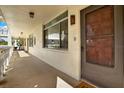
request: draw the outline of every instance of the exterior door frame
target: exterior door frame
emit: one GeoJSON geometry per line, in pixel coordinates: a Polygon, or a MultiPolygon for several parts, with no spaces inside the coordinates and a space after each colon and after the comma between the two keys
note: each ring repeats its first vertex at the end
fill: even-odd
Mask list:
{"type": "Polygon", "coordinates": [[[115,32],[114,30],[115,41],[114,39],[115,45],[114,43],[115,48],[114,50],[115,52],[114,57],[115,55],[114,61],[115,59],[115,66],[116,67],[112,68],[101,66],[99,66],[95,64],[87,63],[86,60],[86,44],[85,40],[86,42],[85,25],[85,14],[93,11],[102,7],[105,7],[103,6],[99,6],[95,5],[97,6],[90,6],[80,11],[81,23],[80,22],[81,26],[81,78],[84,78],[96,84],[97,85],[104,87],[123,87],[123,71],[124,73],[123,68],[124,63],[123,65],[124,58],[123,60],[124,52],[124,46],[123,42],[124,42],[123,36],[124,36],[123,24],[124,20],[123,15],[123,6],[114,6],[114,26],[115,32]],[[104,70],[106,70],[104,74],[106,75],[104,75],[100,74],[100,70],[102,72],[104,72],[104,70]],[[89,70],[87,69],[91,69],[91,70],[95,69],[94,72],[89,70]],[[103,76],[106,76],[104,80],[103,76]],[[112,82],[114,81],[119,81],[117,82],[112,82]],[[109,76],[107,76],[107,75],[108,72],[108,75],[111,75],[109,76]],[[96,70],[99,72],[95,72],[96,70]],[[91,75],[94,74],[93,76],[91,75]],[[107,83],[104,83],[105,82],[107,83]]]}

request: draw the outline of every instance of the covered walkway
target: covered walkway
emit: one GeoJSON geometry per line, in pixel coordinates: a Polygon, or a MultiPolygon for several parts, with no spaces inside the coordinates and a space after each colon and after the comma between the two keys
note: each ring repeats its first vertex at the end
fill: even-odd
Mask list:
{"type": "Polygon", "coordinates": [[[7,76],[5,80],[4,81],[0,83],[0,87],[5,88],[11,88],[9,87],[18,88],[24,88],[22,87],[27,88],[27,87],[31,88],[35,87],[42,88],[40,87],[45,88],[55,88],[56,86],[57,80],[57,76],[61,77],[63,79],[73,86],[76,86],[78,82],[76,80],[61,72],[56,69],[45,63],[39,59],[31,55],[27,57],[20,57],[18,53],[19,52],[14,52],[10,63],[10,68],[8,70],[7,76]]]}
{"type": "Polygon", "coordinates": [[[59,77],[69,84],[69,86],[78,87],[81,83],[81,88],[87,85],[89,85],[85,87],[113,87],[124,87],[124,25],[124,6],[112,5],[75,5],[39,5],[29,5],[14,6],[7,5],[3,6],[0,6],[0,39],[0,72],[0,80],[1,81],[0,87],[30,87],[55,88],[57,84],[57,76],[59,77]],[[10,61],[11,54],[12,57],[10,61]],[[26,52],[30,54],[26,54],[26,52]]]}

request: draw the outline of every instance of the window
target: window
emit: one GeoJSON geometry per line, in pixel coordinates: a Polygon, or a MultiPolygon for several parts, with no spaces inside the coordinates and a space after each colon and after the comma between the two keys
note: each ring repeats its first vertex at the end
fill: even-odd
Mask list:
{"type": "Polygon", "coordinates": [[[45,38],[46,40],[46,47],[51,48],[60,48],[60,24],[58,24],[54,26],[45,31],[47,33],[45,38]]]}
{"type": "Polygon", "coordinates": [[[34,38],[34,45],[36,45],[36,36],[34,36],[33,40],[34,38]]]}
{"type": "Polygon", "coordinates": [[[61,43],[61,48],[68,48],[68,20],[64,20],[66,21],[61,22],[61,42],[60,45],[61,43]]]}
{"type": "Polygon", "coordinates": [[[65,18],[68,17],[68,11],[65,11],[65,12],[58,16],[54,19],[48,23],[44,25],[46,29],[47,26],[48,27],[57,22],[60,21],[65,18]]]}
{"type": "MultiPolygon", "coordinates": [[[[61,49],[59,48],[63,49],[67,49],[68,47],[68,19],[66,15],[65,18],[63,18],[64,16],[62,18],[64,19],[59,20],[59,23],[58,21],[54,22],[56,21],[51,21],[54,23],[48,26],[47,25],[46,23],[46,27],[44,29],[44,47],[49,48],[61,49]]],[[[47,24],[50,24],[52,22],[49,23],[47,24]]],[[[54,20],[56,20],[55,18],[54,20]]]]}
{"type": "Polygon", "coordinates": [[[33,47],[33,34],[32,34],[30,35],[29,36],[29,47],[33,47]]]}

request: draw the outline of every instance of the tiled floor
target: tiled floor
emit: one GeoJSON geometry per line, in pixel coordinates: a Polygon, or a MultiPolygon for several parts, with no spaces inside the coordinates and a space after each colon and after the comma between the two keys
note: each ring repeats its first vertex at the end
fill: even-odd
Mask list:
{"type": "Polygon", "coordinates": [[[67,75],[56,69],[45,63],[39,59],[31,55],[27,57],[19,57],[19,56],[17,52],[14,52],[12,57],[10,67],[5,80],[2,82],[0,82],[0,87],[5,88],[31,88],[35,87],[42,88],[55,88],[56,86],[57,76],[61,77],[64,80],[74,87],[79,83],[79,82],[67,75]]]}

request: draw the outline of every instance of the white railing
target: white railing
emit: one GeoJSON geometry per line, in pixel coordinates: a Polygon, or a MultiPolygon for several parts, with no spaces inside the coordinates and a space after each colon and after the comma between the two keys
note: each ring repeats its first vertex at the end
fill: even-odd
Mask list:
{"type": "Polygon", "coordinates": [[[9,62],[12,55],[12,48],[8,47],[0,47],[0,81],[4,79],[5,77],[6,71],[9,65],[9,62]]]}

